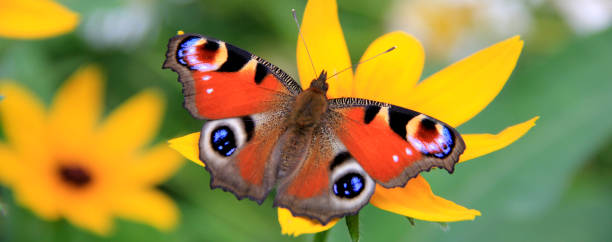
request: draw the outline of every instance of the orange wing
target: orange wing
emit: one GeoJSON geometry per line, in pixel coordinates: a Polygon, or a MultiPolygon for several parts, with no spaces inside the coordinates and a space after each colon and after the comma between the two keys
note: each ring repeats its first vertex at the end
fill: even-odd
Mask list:
{"type": "Polygon", "coordinates": [[[199,144],[200,158],[205,164],[205,168],[211,173],[211,188],[219,188],[233,193],[239,200],[246,197],[261,204],[276,182],[276,162],[270,158],[282,128],[279,124],[284,113],[269,112],[240,117],[207,121],[202,127],[199,144]]]}
{"type": "Polygon", "coordinates": [[[185,34],[173,37],[169,43],[163,68],[170,68],[179,74],[179,82],[183,84],[184,105],[194,117],[202,119],[218,119],[242,116],[255,113],[260,113],[269,110],[288,96],[298,95],[302,90],[298,83],[277,67],[264,60],[230,44],[217,40],[194,34],[185,34]]]}
{"type": "Polygon", "coordinates": [[[314,136],[306,158],[290,175],[280,178],[274,205],[289,209],[294,216],[303,216],[316,220],[325,225],[334,218],[340,218],[351,214],[355,214],[368,203],[375,189],[375,182],[349,153],[334,134],[324,128],[318,130],[314,136]]]}
{"type": "Polygon", "coordinates": [[[363,168],[376,182],[386,187],[393,187],[404,186],[409,179],[414,177],[423,171],[427,171],[434,167],[441,167],[452,173],[455,165],[465,148],[465,144],[457,131],[449,125],[423,114],[396,106],[363,99],[349,98],[330,99],[330,107],[344,116],[336,129],[336,133],[342,142],[363,168]]]}

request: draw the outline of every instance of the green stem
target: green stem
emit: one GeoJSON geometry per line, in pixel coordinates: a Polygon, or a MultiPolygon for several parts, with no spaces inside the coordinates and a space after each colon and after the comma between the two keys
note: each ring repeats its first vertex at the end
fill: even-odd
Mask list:
{"type": "Polygon", "coordinates": [[[414,227],[415,225],[415,219],[411,217],[406,217],[411,225],[412,226],[414,227]]]}
{"type": "Polygon", "coordinates": [[[358,242],[359,240],[359,214],[354,214],[356,215],[350,215],[345,217],[348,230],[349,230],[349,233],[353,242],[358,242]]]}

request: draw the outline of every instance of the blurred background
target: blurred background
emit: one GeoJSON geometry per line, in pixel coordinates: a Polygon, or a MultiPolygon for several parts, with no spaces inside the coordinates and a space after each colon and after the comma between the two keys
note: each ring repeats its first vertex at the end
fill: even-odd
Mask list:
{"type": "MultiPolygon", "coordinates": [[[[501,151],[461,164],[453,175],[438,170],[424,174],[436,194],[464,206],[482,211],[482,215],[474,220],[443,225],[421,221],[412,226],[406,218],[367,205],[361,212],[362,241],[612,241],[612,28],[612,3],[608,0],[378,0],[338,0],[339,16],[354,64],[369,44],[387,31],[403,30],[416,36],[425,45],[426,59],[424,77],[478,50],[517,34],[526,41],[515,71],[498,97],[482,113],[458,129],[463,133],[493,133],[537,115],[542,117],[526,136],[501,151]]],[[[300,17],[307,1],[175,0],[118,0],[96,1],[58,0],[57,2],[78,13],[81,18],[75,31],[55,37],[31,40],[0,38],[0,79],[10,79],[29,87],[48,105],[59,86],[81,65],[95,63],[101,67],[106,77],[105,114],[115,108],[129,97],[148,87],[160,88],[166,97],[167,107],[161,129],[154,144],[200,130],[202,123],[192,118],[182,107],[181,89],[175,73],[161,69],[167,42],[179,30],[202,34],[224,40],[264,58],[296,77],[295,48],[298,34],[289,10],[295,7],[300,17]]],[[[42,220],[29,210],[16,204],[10,188],[0,186],[0,241],[312,241],[313,235],[303,235],[296,238],[281,235],[276,213],[269,198],[261,207],[251,201],[238,201],[229,193],[209,188],[209,175],[204,169],[187,161],[174,176],[158,188],[173,198],[180,209],[180,221],[174,231],[161,232],[148,225],[117,219],[115,233],[107,237],[100,237],[72,225],[63,219],[52,222],[42,220]]],[[[347,241],[350,237],[342,221],[330,231],[329,241],[347,241]]]]}

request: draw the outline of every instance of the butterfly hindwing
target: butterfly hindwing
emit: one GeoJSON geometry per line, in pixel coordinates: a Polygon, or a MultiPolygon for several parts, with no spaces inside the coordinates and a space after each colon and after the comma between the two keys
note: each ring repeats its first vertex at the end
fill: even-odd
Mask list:
{"type": "Polygon", "coordinates": [[[452,173],[456,162],[465,149],[465,145],[459,133],[453,128],[442,122],[424,114],[393,105],[357,98],[341,98],[330,100],[330,107],[335,111],[341,113],[344,117],[336,131],[340,139],[350,152],[373,179],[386,188],[404,186],[408,180],[423,171],[429,170],[433,167],[443,168],[452,173]]]}
{"type": "Polygon", "coordinates": [[[308,150],[308,154],[303,162],[289,174],[281,179],[278,186],[274,204],[290,210],[294,216],[301,216],[315,219],[324,225],[332,219],[356,213],[368,203],[375,189],[375,183],[353,157],[347,151],[343,144],[328,129],[320,129],[315,134],[308,150]]]}
{"type": "Polygon", "coordinates": [[[173,37],[168,44],[168,49],[163,67],[170,68],[179,74],[179,82],[183,84],[184,105],[194,117],[202,119],[219,119],[243,116],[267,111],[279,102],[278,98],[286,95],[295,96],[302,91],[298,83],[279,68],[262,59],[228,43],[218,40],[194,34],[184,34],[173,37]]]}
{"type": "Polygon", "coordinates": [[[200,137],[200,158],[211,175],[211,188],[220,188],[233,193],[240,199],[247,197],[261,204],[275,184],[277,163],[270,158],[276,142],[282,131],[281,125],[282,113],[276,112],[270,112],[240,117],[208,121],[203,126],[200,137]]]}

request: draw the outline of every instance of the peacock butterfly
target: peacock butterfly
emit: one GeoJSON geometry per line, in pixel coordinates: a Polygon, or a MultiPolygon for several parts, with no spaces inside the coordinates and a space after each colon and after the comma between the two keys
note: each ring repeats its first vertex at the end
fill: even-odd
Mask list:
{"type": "Polygon", "coordinates": [[[225,42],[195,34],[180,34],[170,39],[163,68],[169,68],[178,74],[178,81],[183,85],[184,107],[197,119],[207,120],[202,127],[199,142],[200,159],[211,174],[211,187],[230,191],[239,199],[248,198],[261,204],[272,189],[277,187],[273,205],[289,209],[294,216],[304,216],[326,224],[332,219],[356,213],[369,202],[377,183],[386,188],[401,187],[421,172],[437,166],[452,173],[455,165],[466,146],[458,132],[447,124],[421,113],[382,102],[350,97],[329,99],[326,95],[328,87],[326,71],[322,71],[306,90],[281,69],[250,53],[225,42]]]}

